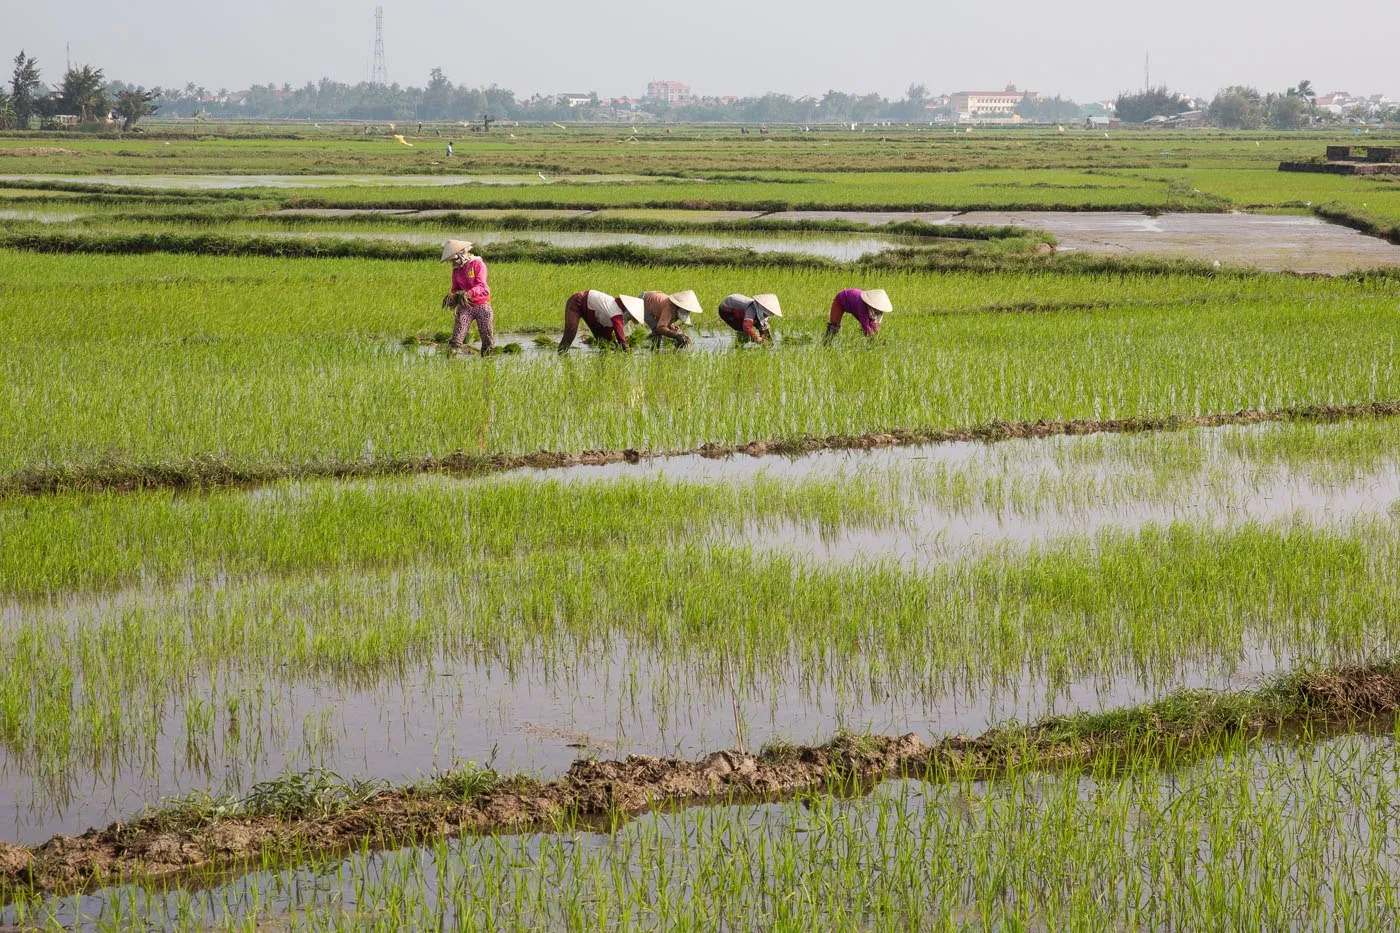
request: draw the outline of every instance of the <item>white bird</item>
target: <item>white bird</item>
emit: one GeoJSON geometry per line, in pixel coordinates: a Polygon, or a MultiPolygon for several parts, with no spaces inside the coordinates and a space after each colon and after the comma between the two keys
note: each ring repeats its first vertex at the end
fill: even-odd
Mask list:
{"type": "Polygon", "coordinates": [[[537,173],[538,177],[542,180],[548,181],[547,180],[546,176],[542,173],[537,173]]]}
{"type": "Polygon", "coordinates": [[[1105,132],[1104,134],[1105,138],[1109,138],[1109,133],[1105,132]]]}

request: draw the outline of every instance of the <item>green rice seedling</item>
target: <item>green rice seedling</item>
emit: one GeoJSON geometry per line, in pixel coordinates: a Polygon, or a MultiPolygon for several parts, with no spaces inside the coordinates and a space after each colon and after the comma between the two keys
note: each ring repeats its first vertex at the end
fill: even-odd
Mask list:
{"type": "MultiPolygon", "coordinates": [[[[501,371],[461,370],[386,359],[371,337],[429,331],[442,324],[439,277],[426,269],[206,258],[130,260],[129,272],[99,264],[55,304],[56,259],[9,255],[12,314],[0,323],[0,355],[19,392],[0,402],[0,426],[13,441],[0,454],[0,471],[88,469],[111,463],[141,474],[210,459],[232,470],[445,455],[459,449],[503,453],[658,448],[914,429],[970,427],[991,422],[1188,414],[1388,399],[1397,393],[1386,330],[1396,310],[1382,281],[1134,279],[1109,282],[1095,276],[986,278],[905,273],[883,280],[907,316],[890,320],[880,347],[817,353],[796,345],[770,354],[651,354],[615,360],[541,358],[501,371]],[[566,422],[532,417],[537,408],[557,408],[585,365],[606,391],[571,395],[574,416],[566,422]],[[709,399],[716,385],[741,387],[732,405],[653,405],[659,386],[709,399]],[[101,288],[112,313],[100,323],[82,312],[78,290],[101,288]],[[979,313],[1033,299],[1051,313],[979,313]],[[620,420],[610,400],[641,391],[642,402],[620,420]],[[435,405],[428,399],[488,397],[492,404],[435,405]],[[1076,305],[1092,290],[1108,305],[1083,310],[1076,305]],[[401,300],[365,302],[363,295],[403,293],[401,300]]],[[[822,272],[638,270],[602,265],[576,268],[494,266],[499,327],[556,329],[559,302],[580,284],[632,277],[634,287],[697,288],[708,303],[731,290],[776,288],[793,309],[789,330],[816,318],[850,277],[822,272]]]]}

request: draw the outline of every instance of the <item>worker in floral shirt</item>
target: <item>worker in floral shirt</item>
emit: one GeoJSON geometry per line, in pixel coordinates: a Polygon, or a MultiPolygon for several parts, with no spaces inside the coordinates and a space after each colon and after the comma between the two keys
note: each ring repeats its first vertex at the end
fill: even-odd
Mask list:
{"type": "Polygon", "coordinates": [[[443,298],[443,307],[455,310],[455,324],[449,347],[453,350],[460,349],[468,335],[472,322],[476,323],[481,343],[481,353],[486,356],[494,350],[494,317],[491,301],[491,292],[487,282],[487,266],[481,259],[471,254],[473,243],[467,241],[449,240],[444,247],[441,262],[451,261],[453,266],[451,291],[443,298]]]}
{"type": "Polygon", "coordinates": [[[720,305],[718,313],[721,320],[745,338],[755,343],[761,343],[771,338],[770,318],[783,316],[776,294],[761,294],[751,298],[741,294],[732,294],[724,299],[720,305]]]}

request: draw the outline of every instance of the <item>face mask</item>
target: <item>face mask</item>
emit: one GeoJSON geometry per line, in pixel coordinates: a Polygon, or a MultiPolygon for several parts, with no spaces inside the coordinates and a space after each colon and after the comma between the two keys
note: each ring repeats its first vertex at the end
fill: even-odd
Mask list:
{"type": "Polygon", "coordinates": [[[690,322],[691,312],[681,310],[677,310],[676,314],[678,323],[681,325],[689,325],[690,322]]]}

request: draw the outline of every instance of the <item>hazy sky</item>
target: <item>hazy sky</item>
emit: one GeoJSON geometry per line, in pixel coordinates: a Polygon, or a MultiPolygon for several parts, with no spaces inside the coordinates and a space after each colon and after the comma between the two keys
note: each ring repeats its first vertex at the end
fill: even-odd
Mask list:
{"type": "MultiPolygon", "coordinates": [[[[383,0],[389,77],[400,84],[422,86],[431,67],[441,66],[454,83],[499,84],[521,94],[597,90],[602,96],[641,95],[648,79],[680,79],[700,94],[821,93],[829,89],[900,96],[911,82],[922,82],[935,92],[1017,86],[1087,101],[1142,85],[1145,53],[1151,52],[1151,80],[1189,93],[1211,93],[1225,84],[1248,83],[1270,91],[1309,77],[1319,92],[1342,90],[1400,96],[1400,0],[1335,0],[1322,4],[1300,0],[1065,0],[1061,2],[896,0],[706,0],[699,2],[504,0],[479,5],[441,0],[383,0]]],[[[0,0],[0,55],[9,60],[22,48],[39,58],[46,80],[60,78],[69,41],[73,62],[102,66],[110,77],[142,84],[243,88],[253,83],[303,83],[326,76],[351,83],[365,78],[372,51],[375,0],[241,0],[225,4],[180,0],[0,0]]]]}

